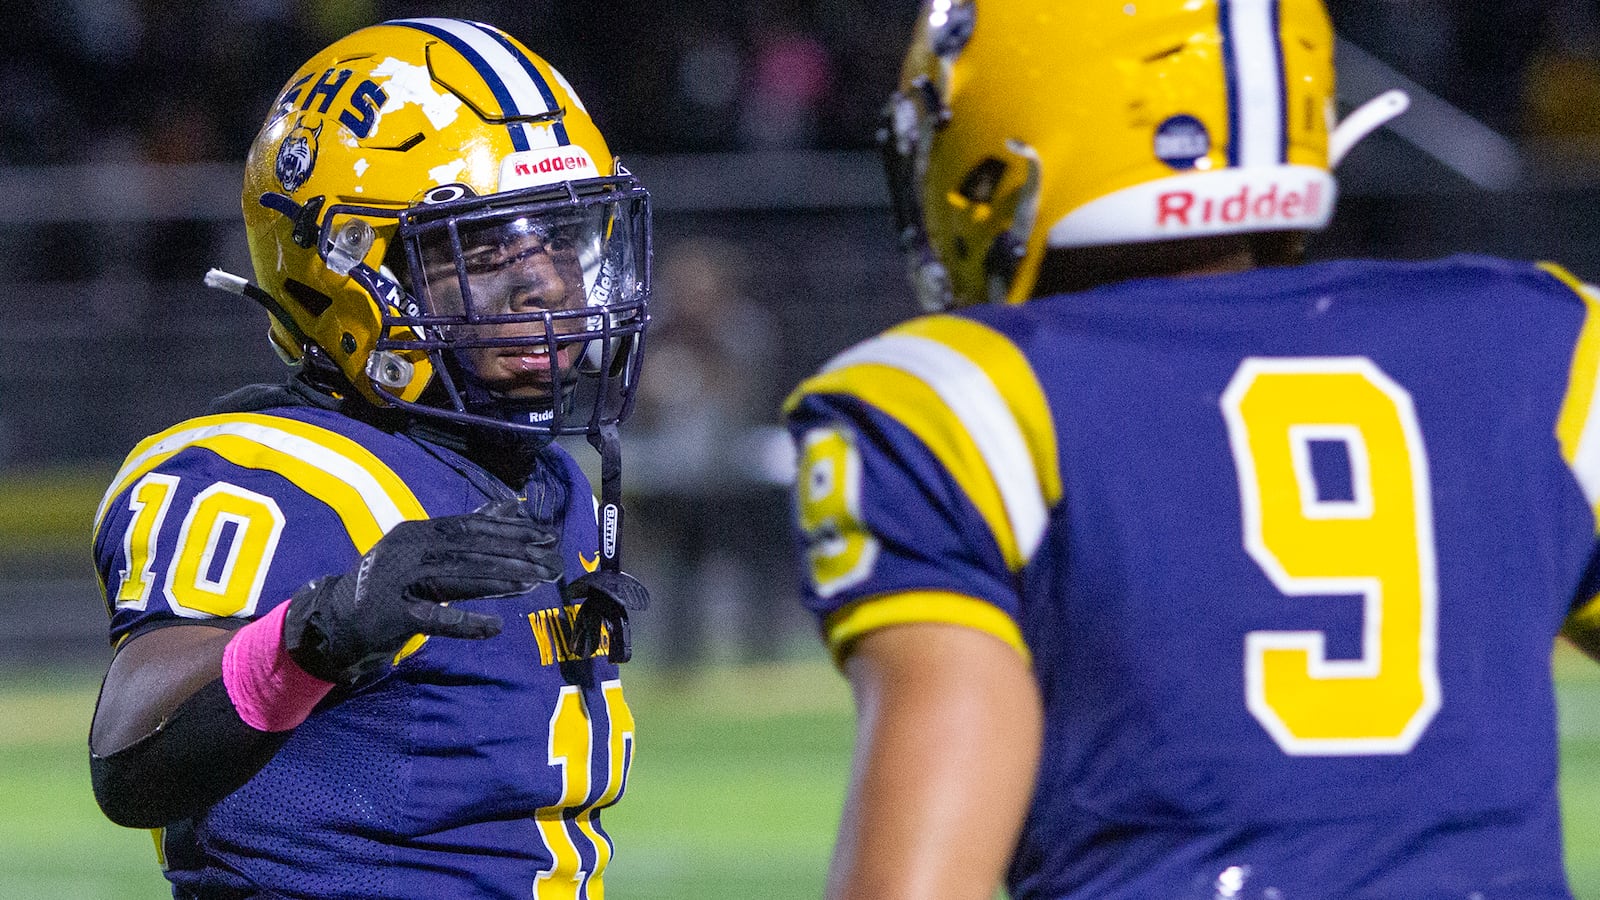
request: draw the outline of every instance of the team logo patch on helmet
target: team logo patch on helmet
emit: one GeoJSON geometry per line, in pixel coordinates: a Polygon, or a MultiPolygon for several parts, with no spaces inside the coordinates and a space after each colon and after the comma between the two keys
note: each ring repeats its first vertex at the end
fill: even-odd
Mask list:
{"type": "Polygon", "coordinates": [[[1194,116],[1178,115],[1167,119],[1157,128],[1154,140],[1154,151],[1156,156],[1174,169],[1185,170],[1194,168],[1197,162],[1208,155],[1211,149],[1210,135],[1204,124],[1194,116]]]}
{"type": "Polygon", "coordinates": [[[315,129],[307,128],[301,119],[295,123],[280,145],[275,161],[275,174],[287,193],[292,194],[308,180],[315,166],[318,149],[318,140],[323,124],[319,122],[315,129]]]}

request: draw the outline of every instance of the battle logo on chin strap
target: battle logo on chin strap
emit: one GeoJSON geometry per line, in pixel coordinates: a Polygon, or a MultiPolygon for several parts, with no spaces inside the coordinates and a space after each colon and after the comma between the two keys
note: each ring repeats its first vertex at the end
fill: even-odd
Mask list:
{"type": "Polygon", "coordinates": [[[582,659],[598,652],[604,636],[609,632],[610,642],[607,657],[613,663],[625,663],[631,659],[631,635],[628,611],[641,611],[649,607],[649,591],[635,578],[620,570],[620,541],[622,521],[620,438],[615,424],[608,424],[589,434],[589,441],[601,455],[600,560],[598,569],[564,585],[561,592],[564,600],[582,602],[572,628],[573,648],[582,659]]]}

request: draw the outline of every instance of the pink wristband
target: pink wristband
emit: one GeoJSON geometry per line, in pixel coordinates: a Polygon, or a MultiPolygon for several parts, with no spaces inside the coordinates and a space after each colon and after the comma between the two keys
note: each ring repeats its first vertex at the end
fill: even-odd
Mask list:
{"type": "Polygon", "coordinates": [[[285,731],[298,726],[333,687],[333,683],[316,678],[303,670],[290,658],[282,643],[283,623],[289,604],[284,602],[262,617],[236,632],[224,648],[222,662],[222,677],[227,694],[244,722],[257,730],[271,732],[285,731]]]}

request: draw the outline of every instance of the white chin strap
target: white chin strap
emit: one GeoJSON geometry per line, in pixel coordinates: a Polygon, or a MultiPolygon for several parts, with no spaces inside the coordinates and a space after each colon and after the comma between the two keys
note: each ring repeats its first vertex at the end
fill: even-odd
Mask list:
{"type": "Polygon", "coordinates": [[[1406,111],[1410,104],[1410,97],[1402,90],[1394,89],[1381,94],[1359,107],[1336,126],[1329,138],[1329,169],[1335,169],[1353,147],[1378,128],[1406,111]]]}

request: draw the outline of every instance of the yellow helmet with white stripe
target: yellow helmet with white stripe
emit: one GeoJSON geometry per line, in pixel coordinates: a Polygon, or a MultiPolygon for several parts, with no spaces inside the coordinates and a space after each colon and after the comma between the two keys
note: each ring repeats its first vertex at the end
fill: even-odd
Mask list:
{"type": "Polygon", "coordinates": [[[618,164],[577,94],[550,64],[497,27],[455,19],[400,19],[356,31],[318,53],[291,75],[249,151],[241,200],[258,287],[218,272],[207,281],[249,295],[272,311],[271,340],[287,359],[322,369],[380,406],[548,434],[585,432],[624,416],[631,405],[648,294],[649,224],[647,192],[618,164]],[[601,380],[593,390],[574,391],[583,376],[601,380]],[[591,406],[573,410],[575,394],[591,406]]]}
{"type": "Polygon", "coordinates": [[[896,214],[920,299],[931,310],[988,300],[1020,302],[1030,297],[1046,250],[1273,231],[1308,231],[1327,225],[1337,196],[1328,151],[1334,115],[1333,33],[1321,0],[927,0],[906,58],[898,90],[888,104],[883,135],[896,214]]]}

